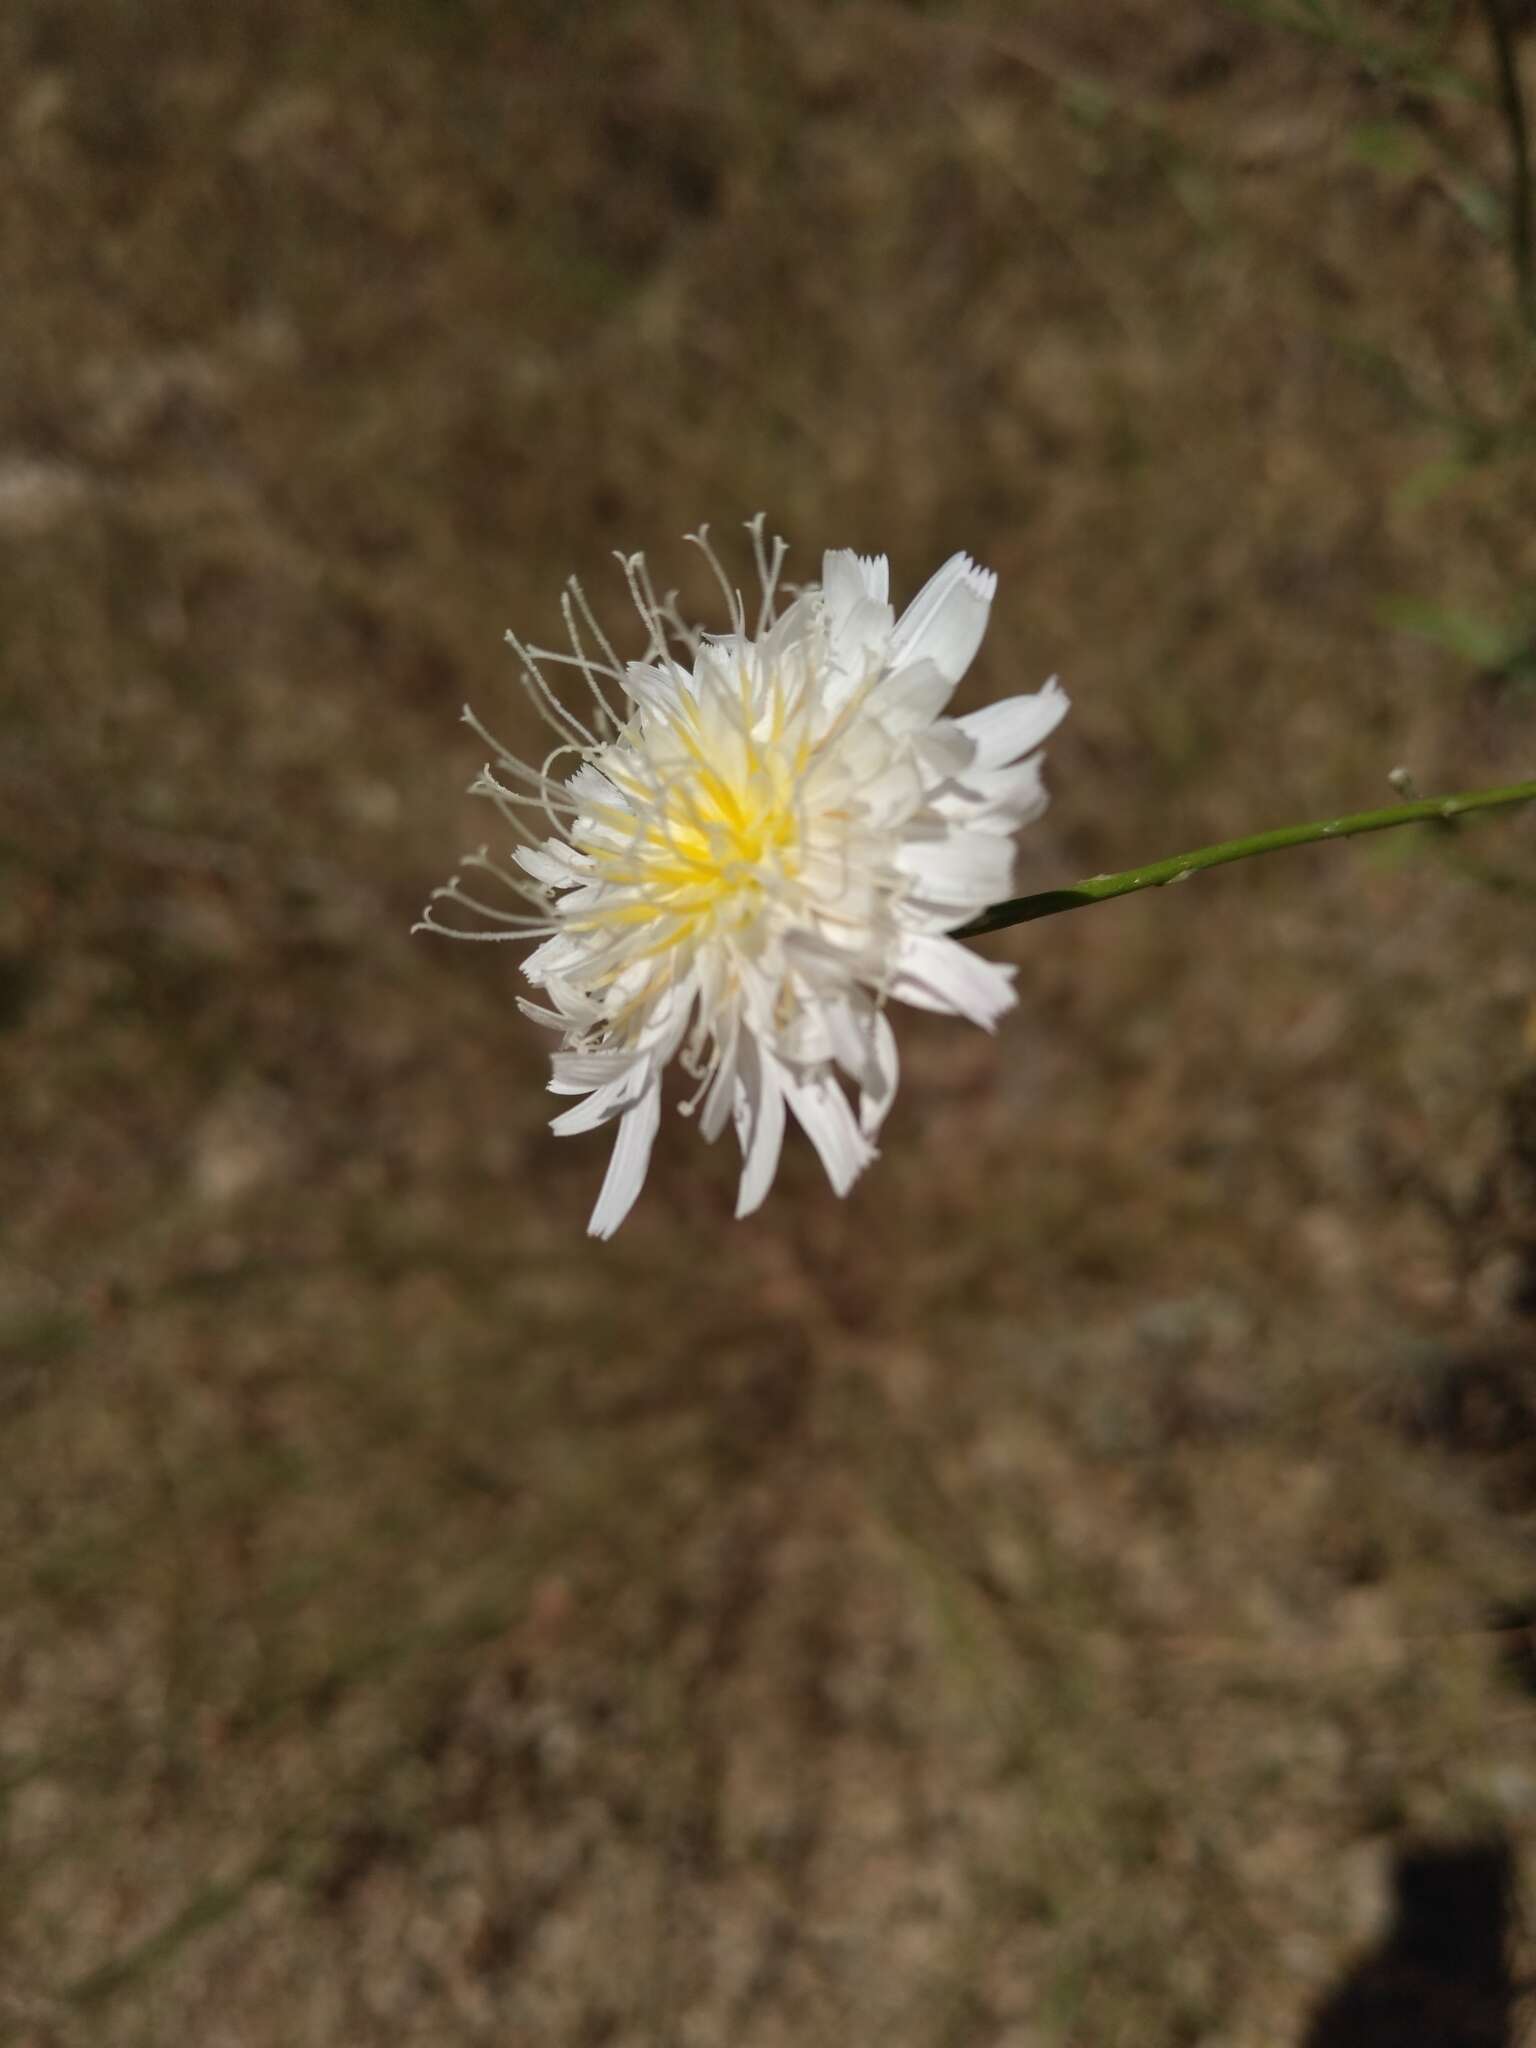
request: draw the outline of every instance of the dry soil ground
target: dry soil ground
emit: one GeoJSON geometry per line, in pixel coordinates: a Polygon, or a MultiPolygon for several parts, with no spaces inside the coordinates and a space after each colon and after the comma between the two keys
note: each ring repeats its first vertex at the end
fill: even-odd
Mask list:
{"type": "Polygon", "coordinates": [[[458,706],[529,738],[502,627],[548,639],[568,572],[617,599],[611,549],[637,546],[706,604],[681,533],[766,510],[808,576],[825,544],[889,551],[903,590],[962,545],[1002,577],[973,702],[1061,673],[1075,698],[1020,879],[1039,888],[1262,825],[1390,800],[1391,767],[1452,789],[1532,772],[1533,702],[1488,653],[1536,584],[1529,412],[1496,239],[1503,140],[1486,104],[1380,60],[1417,42],[1489,86],[1476,12],[1379,5],[1351,52],[1204,4],[389,0],[10,0],[0,14],[0,1083],[0,1456],[0,2029],[29,2048],[808,2045],[1300,2044],[1323,1999],[1382,1930],[1394,1858],[1425,1842],[1536,1850],[1536,1699],[1517,1627],[1536,1589],[1536,1360],[1530,1329],[1533,826],[1295,854],[985,942],[1020,967],[1021,1005],[996,1040],[913,1015],[883,1161],[841,1206],[799,1145],[759,1220],[731,1223],[732,1162],[671,1119],[639,1211],[609,1247],[582,1234],[606,1144],[558,1140],[508,954],[407,936],[425,892],[486,829],[460,792],[480,760],[458,706]],[[1405,599],[1492,623],[1435,640],[1403,629],[1405,599]]]}

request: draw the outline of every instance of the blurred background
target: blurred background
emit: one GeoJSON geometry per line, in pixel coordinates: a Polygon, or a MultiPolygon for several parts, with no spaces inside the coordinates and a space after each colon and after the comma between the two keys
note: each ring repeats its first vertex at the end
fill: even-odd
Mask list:
{"type": "Polygon", "coordinates": [[[1062,675],[1075,709],[1050,751],[1051,812],[1023,840],[1020,887],[1045,888],[1243,831],[1390,801],[1394,767],[1436,792],[1532,773],[1533,387],[1510,280],[1509,140],[1485,9],[1404,1],[1272,10],[1056,0],[607,0],[11,0],[0,15],[0,1084],[0,2036],[54,2044],[815,2044],[1509,2043],[1520,2037],[1520,1862],[1536,1844],[1536,954],[1536,820],[1302,851],[982,942],[1019,966],[1020,1005],[997,1037],[903,1013],[903,1086],[878,1165],[841,1205],[797,1138],[763,1215],[733,1224],[734,1160],[670,1117],[638,1211],[609,1246],[583,1235],[608,1143],[550,1136],[546,1037],[517,1016],[514,956],[407,935],[427,892],[495,821],[462,794],[484,751],[456,720],[465,699],[510,742],[532,738],[503,629],[550,642],[571,571],[622,631],[621,548],[712,616],[684,531],[766,513],[808,579],[827,545],[890,553],[899,596],[963,546],[1002,579],[968,705],[1062,675]]]}

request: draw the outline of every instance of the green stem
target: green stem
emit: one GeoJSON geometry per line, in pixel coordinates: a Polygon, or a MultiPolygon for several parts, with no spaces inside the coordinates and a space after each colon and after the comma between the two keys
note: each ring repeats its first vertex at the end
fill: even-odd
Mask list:
{"type": "Polygon", "coordinates": [[[1164,887],[1211,868],[1301,845],[1344,839],[1412,824],[1448,824],[1468,814],[1536,802],[1536,781],[1501,788],[1437,797],[1234,839],[1115,874],[1095,876],[1067,889],[1043,892],[992,906],[953,935],[969,938],[1151,888],[1164,887]]]}

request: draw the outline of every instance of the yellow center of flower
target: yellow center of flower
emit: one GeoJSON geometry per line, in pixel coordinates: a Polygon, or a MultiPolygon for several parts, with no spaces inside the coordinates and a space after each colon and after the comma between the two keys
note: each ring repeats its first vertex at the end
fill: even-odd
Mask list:
{"type": "Polygon", "coordinates": [[[723,913],[751,914],[768,885],[795,877],[804,821],[795,794],[805,752],[772,735],[759,739],[733,734],[724,761],[707,758],[696,730],[674,726],[670,736],[682,742],[683,761],[651,783],[620,759],[603,762],[605,775],[633,802],[630,810],[593,806],[596,834],[577,832],[576,844],[593,859],[597,879],[616,890],[615,901],[586,910],[573,924],[593,928],[643,923],[655,918],[682,921],[670,929],[667,943],[675,943],[723,913]]]}

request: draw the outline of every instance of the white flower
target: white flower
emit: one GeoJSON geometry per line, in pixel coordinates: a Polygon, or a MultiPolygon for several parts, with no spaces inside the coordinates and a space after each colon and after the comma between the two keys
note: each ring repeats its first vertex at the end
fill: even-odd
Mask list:
{"type": "Polygon", "coordinates": [[[492,800],[519,838],[512,871],[483,850],[465,860],[535,907],[518,914],[471,895],[457,877],[435,893],[422,925],[474,939],[543,939],[522,967],[544,1000],[519,1006],[560,1035],[550,1089],[580,1099],[552,1123],[564,1135],[618,1122],[613,1155],[588,1228],[602,1238],[616,1231],[641,1189],[659,1120],[664,1070],[676,1056],[697,1085],[687,1104],[710,1141],[733,1121],[744,1157],[736,1215],[758,1208],[776,1173],[788,1108],[806,1131],[839,1195],[869,1163],[898,1078],[888,999],[965,1017],[990,1030],[1013,1001],[1012,972],[945,936],[1010,892],[1015,830],[1045,808],[1038,749],[1068,708],[1055,682],[954,720],[943,715],[985,632],[996,576],[956,553],[897,619],[889,603],[887,560],[827,552],[821,579],[773,617],[784,547],[765,548],[760,519],[751,525],[762,599],[751,623],[702,534],[697,536],[731,609],[728,632],[693,631],[653,590],[642,556],[623,563],[648,642],[643,660],[620,662],[574,581],[563,602],[570,652],[517,648],[526,684],[558,742],[540,767],[517,761],[465,712],[497,756],[471,787],[492,800]],[[577,670],[585,690],[579,711],[555,692],[545,670],[555,662],[577,670]],[[440,900],[478,912],[492,929],[464,931],[439,921],[440,900]],[[857,1091],[856,1113],[838,1075],[857,1091]]]}

